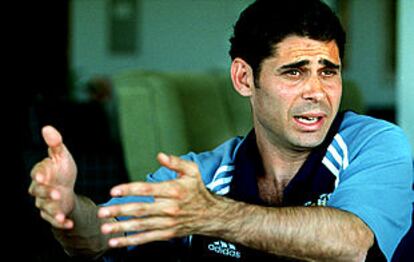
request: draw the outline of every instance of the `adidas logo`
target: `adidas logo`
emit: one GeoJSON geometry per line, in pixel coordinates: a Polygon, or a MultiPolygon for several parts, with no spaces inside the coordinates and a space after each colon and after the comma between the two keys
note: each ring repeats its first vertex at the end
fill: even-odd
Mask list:
{"type": "Polygon", "coordinates": [[[240,252],[236,249],[235,245],[228,243],[225,242],[220,240],[221,241],[216,241],[212,243],[209,244],[208,247],[209,250],[222,255],[237,258],[239,259],[241,256],[240,252]]]}

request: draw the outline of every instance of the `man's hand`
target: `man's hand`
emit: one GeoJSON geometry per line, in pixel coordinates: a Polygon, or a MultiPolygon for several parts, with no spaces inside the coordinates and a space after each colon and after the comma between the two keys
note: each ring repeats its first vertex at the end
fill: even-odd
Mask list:
{"type": "Polygon", "coordinates": [[[198,168],[196,164],[190,161],[183,160],[175,156],[170,156],[160,153],[157,158],[160,164],[174,171],[178,174],[178,178],[174,180],[158,183],[150,183],[138,182],[120,185],[113,188],[111,191],[111,196],[154,196],[154,203],[132,203],[101,208],[98,213],[98,217],[105,218],[123,216],[132,216],[135,218],[125,221],[105,224],[100,228],[104,234],[139,231],[139,233],[130,235],[126,237],[113,238],[109,241],[109,245],[113,247],[121,247],[131,245],[136,245],[146,243],[153,241],[166,240],[176,237],[188,235],[195,232],[199,232],[202,227],[206,227],[210,219],[208,213],[217,202],[214,196],[205,188],[198,168]]]}
{"type": "Polygon", "coordinates": [[[51,126],[45,126],[42,130],[42,135],[48,147],[48,157],[39,162],[32,168],[31,173],[32,182],[29,188],[29,193],[35,197],[35,204],[40,209],[40,213],[43,218],[57,228],[64,229],[72,229],[74,225],[73,221],[67,218],[68,214],[73,210],[75,203],[74,183],[75,184],[77,170],[76,165],[69,151],[63,143],[61,134],[51,126]]]}

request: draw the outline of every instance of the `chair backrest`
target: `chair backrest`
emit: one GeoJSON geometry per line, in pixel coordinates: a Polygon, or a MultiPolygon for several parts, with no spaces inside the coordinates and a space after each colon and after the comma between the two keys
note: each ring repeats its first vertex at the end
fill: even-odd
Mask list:
{"type": "Polygon", "coordinates": [[[245,135],[252,126],[249,104],[248,100],[238,95],[232,88],[230,79],[223,74],[211,73],[173,73],[138,71],[125,72],[114,77],[113,81],[116,93],[121,142],[123,147],[126,165],[131,180],[144,180],[147,174],[156,170],[159,166],[155,158],[157,153],[161,151],[178,155],[192,151],[199,152],[212,149],[227,139],[237,135],[245,135]]]}

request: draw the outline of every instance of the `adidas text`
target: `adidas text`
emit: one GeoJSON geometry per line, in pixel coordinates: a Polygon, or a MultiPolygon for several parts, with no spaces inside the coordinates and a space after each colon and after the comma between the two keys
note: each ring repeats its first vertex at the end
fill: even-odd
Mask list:
{"type": "Polygon", "coordinates": [[[233,244],[227,243],[223,241],[216,241],[214,242],[209,244],[208,247],[209,250],[221,255],[233,257],[239,259],[241,256],[240,252],[239,252],[233,244]]]}

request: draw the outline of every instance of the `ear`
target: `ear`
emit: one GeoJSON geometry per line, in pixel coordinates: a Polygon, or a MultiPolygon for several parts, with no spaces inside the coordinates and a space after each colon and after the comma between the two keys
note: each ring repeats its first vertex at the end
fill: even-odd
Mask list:
{"type": "Polygon", "coordinates": [[[232,61],[231,68],[231,78],[233,83],[233,87],[239,94],[243,96],[248,97],[252,95],[252,90],[254,87],[254,78],[252,69],[248,63],[242,59],[240,58],[236,58],[232,61]]]}

